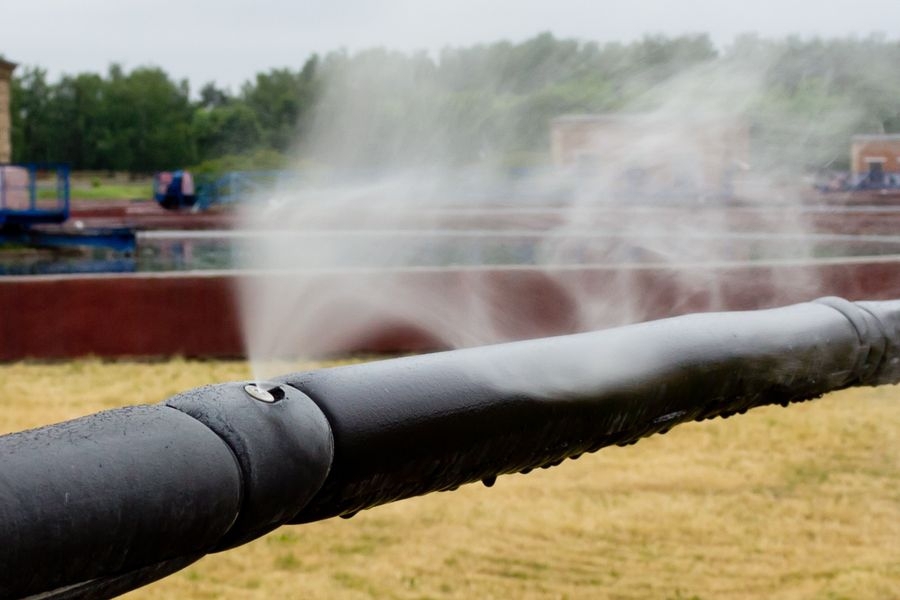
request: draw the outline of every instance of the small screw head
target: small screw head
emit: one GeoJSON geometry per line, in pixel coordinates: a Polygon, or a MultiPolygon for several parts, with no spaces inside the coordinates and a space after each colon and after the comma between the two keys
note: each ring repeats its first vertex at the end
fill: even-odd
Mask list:
{"type": "Polygon", "coordinates": [[[248,384],[244,386],[245,392],[252,397],[257,400],[268,403],[274,403],[276,400],[275,396],[267,390],[255,384],[248,384]]]}

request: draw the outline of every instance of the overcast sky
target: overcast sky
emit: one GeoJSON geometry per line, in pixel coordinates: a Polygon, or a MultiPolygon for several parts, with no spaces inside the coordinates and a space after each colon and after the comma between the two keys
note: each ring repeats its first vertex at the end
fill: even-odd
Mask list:
{"type": "Polygon", "coordinates": [[[355,50],[379,45],[402,50],[429,49],[503,40],[520,41],[546,30],[556,35],[594,41],[630,41],[648,33],[710,33],[717,44],[724,45],[738,33],[755,32],[770,38],[795,33],[804,36],[865,36],[877,32],[893,40],[900,39],[900,3],[896,0],[480,0],[326,0],[321,2],[285,0],[1,0],[0,53],[13,62],[46,68],[54,79],[63,73],[105,72],[109,64],[117,61],[128,69],[143,65],[161,66],[175,79],[188,78],[194,90],[209,80],[236,91],[241,83],[260,71],[276,67],[299,68],[309,55],[344,48],[355,50]]]}

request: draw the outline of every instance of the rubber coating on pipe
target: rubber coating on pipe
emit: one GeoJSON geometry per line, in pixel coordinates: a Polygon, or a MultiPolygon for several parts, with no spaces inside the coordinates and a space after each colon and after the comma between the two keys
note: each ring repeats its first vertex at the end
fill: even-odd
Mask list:
{"type": "Polygon", "coordinates": [[[52,426],[0,437],[0,598],[17,598],[105,576],[127,572],[171,559],[204,553],[228,531],[238,514],[241,482],[238,466],[231,451],[212,431],[188,415],[161,405],[117,409],[52,426]]]}
{"type": "Polygon", "coordinates": [[[339,515],[348,516],[364,508],[480,480],[491,482],[497,475],[559,464],[562,460],[614,444],[624,445],[687,421],[729,416],[758,406],[807,400],[851,385],[896,382],[897,302],[867,303],[862,307],[837,298],[771,310],[691,315],[591,333],[432,354],[290,375],[280,379],[306,393],[326,414],[335,438],[335,460],[325,486],[294,519],[301,523],[339,515]]]}

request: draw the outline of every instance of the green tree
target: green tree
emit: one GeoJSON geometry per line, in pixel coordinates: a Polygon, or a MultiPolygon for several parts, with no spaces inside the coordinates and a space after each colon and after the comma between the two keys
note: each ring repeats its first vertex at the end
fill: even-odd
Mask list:
{"type": "Polygon", "coordinates": [[[200,109],[193,115],[192,130],[197,143],[199,160],[207,160],[227,155],[247,153],[259,147],[263,137],[263,131],[255,112],[242,101],[234,101],[208,109],[200,109]]]}
{"type": "Polygon", "coordinates": [[[99,151],[98,137],[105,128],[104,115],[104,80],[97,74],[81,74],[73,77],[69,76],[64,77],[53,88],[51,126],[55,134],[49,144],[49,155],[53,157],[64,157],[75,169],[101,169],[105,166],[99,151]]]}
{"type": "Polygon", "coordinates": [[[263,142],[267,147],[280,151],[285,151],[295,143],[302,119],[311,108],[316,96],[318,56],[314,55],[304,63],[302,70],[295,72],[289,69],[274,69],[266,73],[258,73],[253,82],[248,82],[243,86],[241,98],[253,112],[262,130],[263,142]]]}
{"type": "Polygon", "coordinates": [[[13,79],[11,89],[11,103],[13,158],[14,162],[49,162],[53,160],[52,151],[52,142],[54,134],[52,120],[52,90],[46,79],[46,70],[34,67],[30,68],[26,67],[13,79]]]}
{"type": "Polygon", "coordinates": [[[199,108],[211,109],[229,105],[233,100],[230,94],[225,90],[218,88],[214,82],[207,82],[200,90],[200,100],[198,104],[199,108]]]}
{"type": "MultiPolygon", "coordinates": [[[[42,68],[21,68],[13,79],[12,102],[14,160],[21,161],[67,161],[77,168],[147,171],[187,166],[202,161],[210,165],[273,163],[295,145],[306,159],[346,167],[372,167],[478,163],[510,163],[510,156],[537,155],[548,152],[550,120],[562,114],[671,109],[673,93],[700,98],[699,110],[711,105],[723,76],[740,79],[748,75],[738,107],[724,107],[749,120],[761,162],[810,168],[845,165],[849,138],[854,133],[900,132],[900,44],[881,38],[814,39],[740,36],[720,54],[706,35],[648,36],[635,42],[602,44],[566,39],[544,33],[517,44],[507,41],[441,50],[439,56],[375,49],[310,56],[300,69],[280,68],[257,74],[235,96],[210,81],[192,102],[186,82],[174,82],[161,68],[143,67],[127,72],[114,64],[105,75],[75,74],[50,84],[42,68]]],[[[698,109],[682,99],[681,108],[698,109]]]]}
{"type": "Polygon", "coordinates": [[[104,100],[103,120],[105,125],[99,144],[101,159],[110,169],[143,172],[175,168],[191,164],[196,160],[196,146],[191,126],[193,110],[190,100],[187,82],[174,83],[160,68],[142,67],[125,74],[119,66],[110,67],[104,100]]]}

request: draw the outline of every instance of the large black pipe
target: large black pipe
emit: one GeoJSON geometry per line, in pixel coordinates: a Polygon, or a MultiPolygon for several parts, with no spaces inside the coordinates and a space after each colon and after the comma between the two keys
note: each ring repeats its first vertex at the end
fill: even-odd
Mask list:
{"type": "Polygon", "coordinates": [[[773,310],[686,316],[599,332],[434,354],[290,375],[268,383],[263,391],[235,383],[195,389],[156,406],[120,409],[36,430],[0,437],[0,597],[108,597],[157,579],[208,553],[241,544],[283,524],[317,520],[479,480],[491,483],[497,475],[549,466],[611,444],[627,444],[685,421],[732,415],[756,406],[806,400],[848,386],[889,384],[900,380],[900,302],[852,303],[835,298],[773,310]]]}

